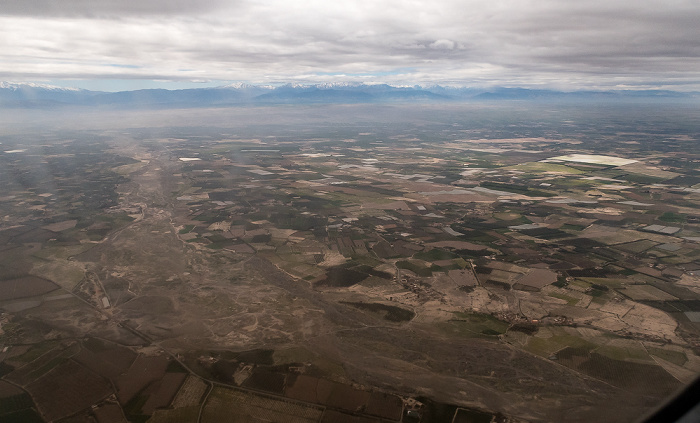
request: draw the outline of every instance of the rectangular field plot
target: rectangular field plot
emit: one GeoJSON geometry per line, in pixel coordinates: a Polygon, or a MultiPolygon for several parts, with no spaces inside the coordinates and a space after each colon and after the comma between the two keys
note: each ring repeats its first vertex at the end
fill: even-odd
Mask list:
{"type": "MultiPolygon", "coordinates": [[[[181,408],[164,410],[157,410],[148,421],[148,423],[197,423],[199,415],[199,406],[190,406],[181,408]]],[[[230,420],[222,420],[223,423],[230,420]]]]}
{"type": "Polygon", "coordinates": [[[3,421],[3,417],[4,415],[32,408],[34,404],[30,396],[22,391],[21,389],[19,394],[0,398],[0,421],[3,421]]]}
{"type": "Polygon", "coordinates": [[[478,281],[471,270],[458,269],[448,270],[448,275],[457,285],[462,286],[474,286],[478,285],[478,281]]]}
{"type": "Polygon", "coordinates": [[[126,372],[130,367],[136,358],[136,353],[127,348],[120,346],[104,342],[95,338],[91,338],[83,342],[82,348],[78,354],[72,357],[76,361],[98,374],[106,378],[113,379],[126,372]]]}
{"type": "Polygon", "coordinates": [[[636,254],[647,250],[659,244],[658,243],[645,239],[640,240],[627,243],[619,244],[614,245],[614,248],[627,252],[636,254]]]}
{"type": "MultiPolygon", "coordinates": [[[[10,383],[0,380],[0,399],[8,398],[24,394],[23,390],[10,383]]],[[[4,411],[0,406],[0,412],[4,411]]]]}
{"type": "Polygon", "coordinates": [[[525,275],[517,280],[518,283],[532,287],[537,288],[541,288],[557,281],[557,274],[551,270],[545,269],[532,269],[525,275]]]}
{"type": "Polygon", "coordinates": [[[84,367],[71,360],[67,360],[40,378],[25,387],[36,401],[43,416],[49,421],[65,417],[87,408],[113,393],[110,383],[105,379],[93,373],[84,367]]]}
{"type": "Polygon", "coordinates": [[[180,408],[200,405],[200,401],[207,389],[207,384],[199,378],[189,375],[180,389],[172,403],[172,408],[180,408]]]}
{"type": "Polygon", "coordinates": [[[126,404],[130,400],[149,384],[162,378],[165,374],[168,363],[168,359],[164,356],[138,356],[127,372],[114,379],[114,382],[117,388],[117,397],[122,404],[126,404]]]}
{"type": "Polygon", "coordinates": [[[149,396],[142,408],[142,413],[149,415],[153,413],[157,409],[167,407],[172,401],[185,379],[187,375],[183,373],[166,373],[162,379],[149,387],[149,396]]]}
{"type": "Polygon", "coordinates": [[[215,387],[209,397],[205,406],[202,417],[202,423],[236,422],[246,422],[275,421],[289,423],[310,423],[319,421],[323,413],[322,408],[262,395],[250,393],[229,388],[215,387]]]}
{"type": "Polygon", "coordinates": [[[44,343],[30,350],[19,358],[31,361],[31,363],[21,367],[5,377],[10,381],[20,385],[25,386],[39,378],[64,362],[76,352],[77,343],[65,348],[61,346],[55,347],[54,343],[44,343]]]}
{"type": "Polygon", "coordinates": [[[627,296],[633,300],[637,301],[641,300],[664,301],[676,300],[677,298],[651,285],[629,285],[624,288],[617,289],[620,293],[627,296]]]}
{"type": "Polygon", "coordinates": [[[107,403],[93,409],[93,413],[97,419],[97,423],[127,423],[126,419],[124,418],[122,410],[120,406],[116,404],[112,403],[107,403]]]}
{"type": "Polygon", "coordinates": [[[32,275],[54,281],[63,288],[67,290],[72,290],[82,280],[85,275],[84,270],[79,266],[66,260],[52,260],[48,261],[42,260],[38,260],[34,265],[31,271],[32,275]]]}
{"type": "Polygon", "coordinates": [[[383,420],[362,416],[352,415],[336,411],[331,410],[327,410],[323,417],[322,423],[381,423],[383,420]]]}
{"type": "Polygon", "coordinates": [[[0,301],[11,300],[19,298],[30,297],[44,294],[55,290],[59,288],[56,284],[46,279],[35,276],[28,275],[20,278],[5,280],[0,282],[0,301]]]}
{"type": "Polygon", "coordinates": [[[373,392],[368,400],[365,412],[367,414],[395,421],[400,421],[403,411],[403,401],[398,397],[394,395],[377,392],[373,392]]]}

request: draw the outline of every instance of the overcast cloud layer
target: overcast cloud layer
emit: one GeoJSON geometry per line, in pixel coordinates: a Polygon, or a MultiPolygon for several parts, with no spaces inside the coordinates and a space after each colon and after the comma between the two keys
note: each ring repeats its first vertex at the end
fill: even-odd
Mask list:
{"type": "Polygon", "coordinates": [[[683,91],[700,90],[700,4],[695,0],[580,1],[558,0],[435,0],[431,1],[383,0],[360,1],[297,0],[153,0],[131,1],[88,0],[5,0],[0,3],[0,80],[37,82],[64,79],[115,79],[267,83],[365,82],[370,83],[541,87],[567,90],[663,88],[683,91]]]}

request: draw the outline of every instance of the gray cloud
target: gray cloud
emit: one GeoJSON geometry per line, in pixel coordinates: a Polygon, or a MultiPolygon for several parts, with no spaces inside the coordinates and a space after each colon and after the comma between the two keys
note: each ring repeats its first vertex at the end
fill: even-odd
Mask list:
{"type": "Polygon", "coordinates": [[[360,0],[351,2],[305,1],[152,1],[130,2],[71,0],[58,2],[47,0],[11,0],[0,5],[0,79],[24,75],[26,79],[49,78],[151,78],[179,80],[210,80],[259,82],[353,80],[369,82],[479,84],[542,86],[576,89],[624,86],[674,86],[684,89],[699,89],[700,69],[700,7],[693,1],[639,0],[633,3],[606,1],[566,2],[555,0],[432,1],[360,0]]]}
{"type": "Polygon", "coordinates": [[[232,2],[224,0],[145,0],[141,1],[121,0],[3,0],[0,10],[0,15],[31,16],[58,17],[111,17],[157,15],[171,15],[191,13],[200,13],[214,10],[232,2]]]}

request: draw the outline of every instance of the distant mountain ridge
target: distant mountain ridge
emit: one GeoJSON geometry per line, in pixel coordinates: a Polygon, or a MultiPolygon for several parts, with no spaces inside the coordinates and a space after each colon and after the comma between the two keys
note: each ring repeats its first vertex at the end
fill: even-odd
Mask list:
{"type": "Polygon", "coordinates": [[[81,106],[127,108],[153,108],[212,107],[233,105],[354,103],[411,102],[500,101],[524,100],[529,101],[698,101],[700,96],[698,92],[687,93],[663,90],[627,91],[563,91],[500,87],[484,88],[469,88],[434,85],[428,86],[396,86],[385,84],[339,83],[309,84],[287,84],[279,86],[261,85],[252,85],[241,83],[213,88],[181,89],[177,90],[153,89],[113,92],[90,91],[81,89],[56,87],[48,85],[0,82],[0,107],[11,108],[48,108],[64,106],[81,106]]]}

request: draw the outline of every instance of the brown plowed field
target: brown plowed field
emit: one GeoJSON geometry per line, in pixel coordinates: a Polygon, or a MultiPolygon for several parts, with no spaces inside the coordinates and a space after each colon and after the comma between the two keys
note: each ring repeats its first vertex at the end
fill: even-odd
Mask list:
{"type": "Polygon", "coordinates": [[[47,421],[51,421],[74,414],[100,401],[113,393],[111,385],[108,381],[72,360],[67,360],[37,380],[29,384],[26,388],[35,400],[41,413],[47,421]]]}

